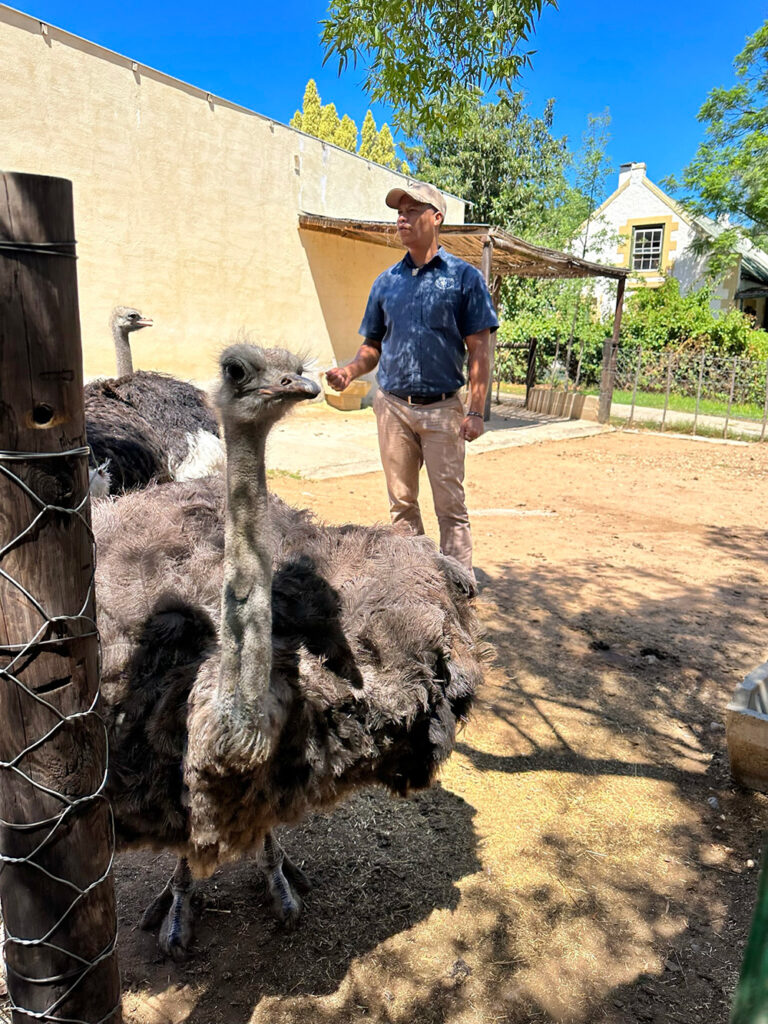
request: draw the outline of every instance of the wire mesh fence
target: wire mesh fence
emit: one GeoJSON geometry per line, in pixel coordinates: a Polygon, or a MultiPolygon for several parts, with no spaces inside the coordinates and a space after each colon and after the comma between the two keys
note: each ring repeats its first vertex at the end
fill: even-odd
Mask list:
{"type": "MultiPolygon", "coordinates": [[[[620,345],[616,355],[612,418],[629,426],[639,426],[692,434],[759,441],[768,440],[768,360],[754,360],[739,356],[725,356],[706,351],[662,350],[620,345]]],[[[504,384],[544,384],[567,391],[586,388],[587,393],[597,393],[598,369],[591,352],[586,370],[579,347],[568,349],[531,339],[523,343],[497,342],[494,358],[494,377],[497,399],[504,384]]]]}
{"type": "Polygon", "coordinates": [[[114,820],[105,792],[108,767],[105,754],[103,771],[97,775],[93,789],[78,795],[67,791],[72,782],[65,777],[57,782],[42,776],[33,755],[66,731],[81,740],[100,735],[104,752],[107,748],[106,727],[98,710],[98,691],[89,706],[67,715],[39,691],[29,688],[24,673],[47,648],[64,646],[70,639],[85,640],[92,638],[98,643],[98,632],[92,615],[94,578],[93,568],[84,601],[72,613],[55,615],[47,610],[43,601],[3,567],[6,556],[54,519],[73,518],[85,533],[92,552],[95,541],[87,513],[88,492],[71,498],[72,504],[65,506],[42,499],[14,470],[16,465],[42,460],[85,459],[90,449],[83,447],[67,452],[36,453],[0,451],[0,474],[26,495],[33,511],[31,520],[17,536],[0,540],[0,581],[16,600],[28,602],[39,618],[39,628],[20,642],[0,647],[0,684],[17,690],[20,705],[27,699],[46,709],[51,723],[38,735],[19,735],[16,755],[0,762],[0,771],[48,798],[54,810],[43,820],[28,821],[19,810],[17,820],[0,817],[0,872],[24,864],[31,883],[58,895],[54,905],[63,904],[64,910],[42,934],[28,934],[34,923],[26,921],[27,935],[15,934],[7,920],[0,919],[0,940],[9,983],[0,985],[0,1024],[16,1019],[73,1024],[105,1024],[119,1016],[119,1003],[95,1019],[67,1013],[70,1002],[99,967],[115,958],[117,934],[115,921],[104,947],[91,952],[66,946],[67,925],[87,903],[89,896],[104,884],[111,884],[115,851],[114,820]],[[84,883],[52,869],[50,851],[78,825],[87,829],[89,811],[107,807],[109,844],[100,870],[84,883]],[[40,972],[53,962],[62,966],[59,975],[34,978],[20,972],[9,954],[21,946],[33,953],[31,961],[40,972]],[[14,980],[44,993],[56,991],[49,1005],[36,1009],[18,1004],[14,995],[14,980]],[[28,852],[21,857],[8,853],[13,836],[32,836],[28,852]]]}
{"type": "Polygon", "coordinates": [[[612,413],[616,417],[625,419],[628,425],[645,424],[697,434],[715,434],[723,437],[736,436],[762,441],[766,440],[768,416],[768,361],[756,361],[737,356],[719,356],[711,353],[645,349],[636,347],[620,347],[617,354],[612,413]]]}
{"type": "Polygon", "coordinates": [[[548,337],[540,338],[532,337],[524,341],[516,342],[497,340],[494,351],[493,378],[498,392],[502,384],[525,385],[530,388],[535,384],[545,384],[570,390],[595,388],[599,382],[602,353],[602,340],[598,346],[593,342],[586,344],[578,338],[570,342],[560,341],[548,337]]]}

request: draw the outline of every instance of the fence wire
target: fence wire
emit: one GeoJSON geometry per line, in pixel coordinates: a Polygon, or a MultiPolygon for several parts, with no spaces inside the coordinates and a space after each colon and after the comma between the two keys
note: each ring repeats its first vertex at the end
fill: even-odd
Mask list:
{"type": "Polygon", "coordinates": [[[768,361],[756,361],[737,356],[727,357],[704,352],[665,351],[621,346],[617,353],[613,400],[629,406],[628,424],[645,421],[659,422],[662,429],[680,428],[695,433],[728,435],[733,433],[756,440],[765,441],[768,421],[768,361]]]}
{"type": "Polygon", "coordinates": [[[53,635],[57,641],[95,637],[98,645],[98,672],[101,677],[101,651],[96,621],[85,612],[93,605],[95,574],[95,542],[92,530],[83,512],[89,497],[87,486],[85,495],[71,507],[50,504],[40,499],[8,465],[15,462],[88,456],[89,449],[85,447],[63,452],[45,453],[0,452],[0,472],[24,493],[36,511],[30,522],[17,536],[0,548],[0,576],[30,604],[42,621],[39,629],[24,642],[0,649],[10,660],[0,671],[1,682],[16,687],[30,699],[46,707],[56,722],[45,734],[33,738],[9,761],[0,761],[0,771],[8,773],[61,804],[61,809],[50,817],[36,822],[7,821],[0,817],[0,834],[29,832],[35,829],[44,830],[44,836],[31,852],[22,858],[10,857],[0,849],[0,871],[9,865],[25,864],[46,883],[53,882],[71,892],[71,899],[63,914],[43,935],[31,939],[10,933],[6,919],[2,950],[8,974],[8,996],[4,1006],[0,1004],[0,1021],[11,1013],[54,1024],[103,1024],[115,1016],[120,1008],[119,1002],[97,1021],[59,1015],[84,981],[102,963],[116,954],[117,924],[104,949],[91,958],[83,957],[77,950],[67,949],[52,940],[55,933],[64,926],[87,896],[111,877],[115,854],[115,836],[113,812],[105,793],[108,768],[108,748],[106,724],[97,712],[98,688],[89,708],[66,715],[39,694],[30,689],[21,679],[24,669],[45,647],[44,636],[53,635]],[[70,615],[52,615],[47,612],[42,601],[29,592],[25,586],[2,568],[3,558],[52,514],[75,518],[87,533],[92,552],[92,569],[85,600],[79,610],[70,615]],[[59,732],[79,720],[95,720],[104,735],[105,767],[101,780],[93,792],[74,798],[51,785],[36,780],[23,767],[24,758],[56,737],[59,732]],[[85,886],[51,872],[38,861],[42,854],[61,837],[71,818],[85,809],[101,803],[107,806],[110,838],[106,869],[85,886]],[[46,954],[63,955],[73,964],[70,969],[54,977],[32,978],[19,974],[9,963],[5,952],[15,945],[39,951],[38,965],[45,965],[46,954]],[[28,984],[45,986],[66,985],[64,991],[43,1010],[34,1010],[17,1004],[13,998],[14,976],[28,984]]]}

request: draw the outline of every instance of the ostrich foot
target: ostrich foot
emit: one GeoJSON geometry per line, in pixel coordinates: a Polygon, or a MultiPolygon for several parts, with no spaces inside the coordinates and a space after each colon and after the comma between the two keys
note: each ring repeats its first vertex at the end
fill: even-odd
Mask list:
{"type": "Polygon", "coordinates": [[[271,833],[267,833],[262,850],[258,858],[259,865],[264,873],[268,889],[272,899],[273,908],[276,916],[286,929],[291,930],[297,926],[303,909],[303,902],[296,889],[306,890],[310,887],[309,880],[304,872],[286,857],[281,847],[271,833]]]}
{"type": "Polygon", "coordinates": [[[148,907],[141,920],[140,925],[143,929],[153,930],[160,924],[159,944],[163,953],[178,961],[183,960],[187,955],[193,936],[193,916],[191,903],[194,889],[190,871],[185,858],[180,858],[171,878],[163,890],[148,907]]]}

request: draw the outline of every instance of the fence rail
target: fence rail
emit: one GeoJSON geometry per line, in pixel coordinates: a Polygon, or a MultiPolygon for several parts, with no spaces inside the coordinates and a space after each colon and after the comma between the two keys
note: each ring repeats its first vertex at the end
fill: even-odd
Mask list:
{"type": "MultiPolygon", "coordinates": [[[[628,406],[628,425],[647,420],[658,422],[662,430],[681,427],[695,434],[721,433],[724,438],[736,433],[760,441],[766,440],[768,421],[768,361],[756,361],[737,356],[725,357],[703,352],[645,350],[641,347],[621,347],[617,353],[614,404],[628,406]]],[[[621,414],[617,408],[613,415],[621,414]]]]}
{"type": "MultiPolygon", "coordinates": [[[[705,352],[685,352],[644,348],[640,346],[619,346],[616,356],[613,398],[610,415],[630,426],[640,424],[701,435],[731,437],[762,441],[768,440],[768,360],[751,360],[741,356],[720,356],[705,352]]],[[[552,353],[551,347],[532,339],[526,343],[497,343],[494,364],[497,400],[502,383],[526,383],[526,391],[536,383],[547,383],[565,390],[577,389],[584,384],[581,360],[571,357],[568,368],[559,360],[559,347],[552,353]]],[[[597,389],[592,366],[587,386],[589,393],[597,389]]]]}

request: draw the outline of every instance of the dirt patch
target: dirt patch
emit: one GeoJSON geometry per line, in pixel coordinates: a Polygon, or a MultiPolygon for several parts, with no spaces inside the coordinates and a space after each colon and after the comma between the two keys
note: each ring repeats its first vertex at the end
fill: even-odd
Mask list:
{"type": "MultiPolygon", "coordinates": [[[[768,446],[737,447],[617,433],[490,453],[468,461],[468,491],[482,586],[480,610],[497,654],[477,709],[436,789],[404,802],[371,792],[282,836],[289,853],[308,870],[314,883],[299,930],[287,935],[272,920],[258,872],[249,863],[222,870],[201,888],[201,914],[195,956],[182,968],[159,958],[154,937],[136,929],[136,920],[172,869],[171,858],[137,854],[119,859],[116,877],[126,1020],[141,1024],[165,1022],[291,1024],[375,1021],[390,1024],[531,1024],[535,1022],[725,1022],[755,898],[761,831],[766,821],[766,798],[731,785],[722,726],[726,701],[742,675],[768,657],[768,536],[765,510],[768,446]]],[[[317,482],[280,477],[271,482],[281,495],[333,522],[385,519],[386,495],[380,474],[317,482]]]]}

